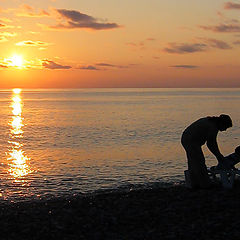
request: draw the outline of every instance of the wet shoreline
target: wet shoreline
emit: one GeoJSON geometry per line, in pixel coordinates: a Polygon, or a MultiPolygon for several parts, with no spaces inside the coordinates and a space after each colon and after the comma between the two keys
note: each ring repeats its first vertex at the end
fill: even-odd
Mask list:
{"type": "Polygon", "coordinates": [[[233,190],[225,190],[216,185],[213,189],[192,191],[188,189],[183,185],[173,186],[166,188],[162,187],[158,187],[150,189],[139,189],[128,191],[112,191],[86,195],[79,195],[62,198],[54,198],[47,200],[37,200],[22,202],[11,203],[7,201],[0,201],[1,229],[0,235],[1,239],[105,239],[148,239],[227,239],[225,238],[238,239],[240,232],[240,205],[239,201],[240,195],[240,184],[237,182],[233,190]]]}

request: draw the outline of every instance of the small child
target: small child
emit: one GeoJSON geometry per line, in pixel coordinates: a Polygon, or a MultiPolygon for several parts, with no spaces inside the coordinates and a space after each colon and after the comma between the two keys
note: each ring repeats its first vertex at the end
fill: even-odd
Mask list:
{"type": "Polygon", "coordinates": [[[223,169],[230,170],[228,169],[236,170],[235,165],[240,162],[240,146],[239,146],[235,148],[235,152],[225,157],[224,156],[225,160],[225,161],[221,163],[220,163],[216,166],[211,168],[214,168],[214,170],[219,170],[223,169]]]}

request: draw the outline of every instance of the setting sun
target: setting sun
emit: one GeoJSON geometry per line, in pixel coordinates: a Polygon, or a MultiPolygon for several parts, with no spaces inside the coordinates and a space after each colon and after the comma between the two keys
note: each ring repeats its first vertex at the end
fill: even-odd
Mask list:
{"type": "Polygon", "coordinates": [[[23,59],[21,55],[18,55],[17,54],[13,55],[13,56],[9,58],[10,65],[14,67],[19,67],[19,68],[23,67],[23,59]]]}
{"type": "Polygon", "coordinates": [[[20,94],[22,90],[18,88],[16,88],[12,90],[14,94],[20,94]]]}

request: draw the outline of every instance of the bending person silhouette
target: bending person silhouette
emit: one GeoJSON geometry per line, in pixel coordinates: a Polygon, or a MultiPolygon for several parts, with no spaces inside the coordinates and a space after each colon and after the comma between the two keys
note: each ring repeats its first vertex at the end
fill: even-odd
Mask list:
{"type": "Polygon", "coordinates": [[[225,131],[227,128],[232,127],[232,121],[230,116],[222,114],[218,117],[205,117],[198,120],[194,122],[189,126],[185,129],[182,135],[181,142],[186,152],[188,163],[188,168],[190,176],[191,186],[193,188],[209,188],[211,183],[208,175],[207,168],[205,164],[205,158],[201,147],[206,143],[209,150],[214,154],[217,159],[219,163],[224,165],[224,157],[221,153],[218,147],[217,140],[217,135],[219,131],[225,131]]]}

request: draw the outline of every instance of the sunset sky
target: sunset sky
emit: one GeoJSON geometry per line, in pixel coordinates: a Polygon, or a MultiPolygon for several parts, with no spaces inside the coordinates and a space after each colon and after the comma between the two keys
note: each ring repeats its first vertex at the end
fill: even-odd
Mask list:
{"type": "Polygon", "coordinates": [[[206,0],[197,1],[187,0],[57,0],[26,1],[13,0],[0,0],[0,46],[1,50],[0,61],[0,88],[71,88],[94,87],[240,87],[240,1],[206,0]]]}

